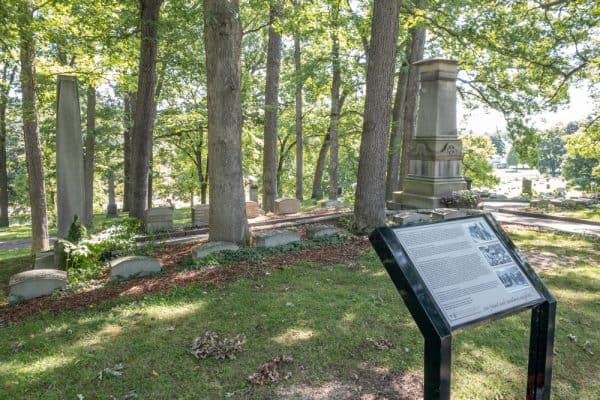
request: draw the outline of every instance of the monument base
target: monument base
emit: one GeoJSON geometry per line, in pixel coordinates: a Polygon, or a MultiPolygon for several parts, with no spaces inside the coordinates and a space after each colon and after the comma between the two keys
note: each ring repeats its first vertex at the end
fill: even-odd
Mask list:
{"type": "Polygon", "coordinates": [[[408,177],[405,182],[405,191],[393,192],[393,201],[387,203],[388,208],[393,210],[417,208],[426,208],[431,209],[445,206],[441,203],[441,198],[452,193],[454,191],[459,191],[466,190],[466,181],[461,177],[444,178],[414,177],[408,177]]]}

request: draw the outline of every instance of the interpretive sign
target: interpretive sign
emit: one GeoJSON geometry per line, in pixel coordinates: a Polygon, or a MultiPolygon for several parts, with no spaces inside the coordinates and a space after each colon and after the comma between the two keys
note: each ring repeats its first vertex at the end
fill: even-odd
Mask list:
{"type": "Polygon", "coordinates": [[[371,236],[370,240],[425,338],[425,400],[450,398],[450,368],[452,331],[474,324],[503,317],[527,309],[532,308],[532,322],[530,342],[529,376],[527,384],[527,399],[549,399],[556,301],[502,229],[490,214],[438,222],[396,227],[387,227],[376,229],[371,236]]]}

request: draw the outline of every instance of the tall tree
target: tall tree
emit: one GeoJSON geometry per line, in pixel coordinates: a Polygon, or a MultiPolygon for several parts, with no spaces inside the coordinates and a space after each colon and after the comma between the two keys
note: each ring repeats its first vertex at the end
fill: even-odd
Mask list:
{"type": "Polygon", "coordinates": [[[281,13],[281,5],[278,0],[273,0],[270,5],[266,79],[265,98],[264,144],[263,159],[263,198],[262,205],[265,212],[273,212],[275,209],[275,201],[278,192],[277,187],[277,149],[278,127],[278,104],[279,88],[281,53],[281,36],[276,27],[279,18],[281,13]]]}
{"type": "MultiPolygon", "coordinates": [[[[416,133],[416,124],[419,93],[419,79],[418,70],[413,64],[423,58],[426,38],[426,29],[420,26],[416,26],[410,29],[411,42],[409,62],[408,79],[406,94],[406,98],[404,106],[402,148],[400,160],[399,184],[398,189],[402,190],[404,180],[408,173],[408,152],[412,144],[412,140],[416,133]]],[[[416,7],[421,8],[425,0],[416,0],[416,7]]]]}
{"type": "Polygon", "coordinates": [[[295,100],[295,125],[296,147],[296,198],[301,201],[303,200],[303,128],[302,124],[303,96],[303,79],[301,67],[301,45],[299,33],[296,33],[294,39],[294,56],[295,100]]]}
{"type": "Polygon", "coordinates": [[[94,178],[94,161],[96,120],[96,88],[90,85],[87,89],[86,131],[85,142],[84,167],[84,216],[83,221],[88,228],[93,226],[93,222],[94,178]]]}
{"type": "Polygon", "coordinates": [[[133,116],[132,103],[135,103],[135,96],[130,92],[126,92],[123,101],[124,108],[123,151],[123,211],[129,211],[131,206],[131,141],[133,122],[133,116]]]}
{"type": "Polygon", "coordinates": [[[354,215],[354,226],[359,232],[385,223],[385,181],[386,159],[380,155],[387,153],[388,137],[390,119],[396,45],[398,31],[400,4],[399,0],[375,0],[373,11],[371,37],[369,48],[369,61],[367,69],[367,80],[364,119],[361,141],[354,215]]]}
{"type": "Polygon", "coordinates": [[[241,44],[241,26],[239,16],[239,0],[204,0],[205,46],[207,78],[208,110],[208,148],[210,161],[209,172],[210,189],[209,194],[209,208],[210,240],[219,240],[245,244],[249,234],[245,208],[245,197],[243,185],[241,154],[242,115],[241,104],[241,66],[240,62],[241,44]]]}
{"type": "MultiPolygon", "coordinates": [[[[404,124],[404,112],[406,100],[406,94],[408,83],[408,66],[402,63],[397,81],[396,91],[392,113],[392,121],[388,157],[386,180],[386,200],[392,200],[393,194],[398,188],[400,161],[400,156],[402,145],[402,136],[404,124]]],[[[406,47],[410,50],[410,45],[406,47]]]]}
{"type": "Polygon", "coordinates": [[[32,253],[49,249],[49,241],[46,208],[46,198],[40,141],[38,109],[36,93],[35,66],[35,45],[33,23],[35,6],[32,0],[21,0],[19,31],[20,41],[20,77],[22,97],[22,115],[29,188],[29,195],[31,211],[32,237],[32,253]]]}
{"type": "Polygon", "coordinates": [[[158,23],[160,11],[163,0],[140,0],[141,39],[137,95],[132,136],[132,172],[131,176],[132,194],[130,215],[142,220],[148,203],[148,183],[152,153],[152,137],[154,126],[156,110],[155,101],[155,88],[157,80],[156,64],[158,45],[158,23]]]}
{"type": "Polygon", "coordinates": [[[341,71],[340,59],[339,26],[340,0],[333,0],[330,11],[331,17],[331,25],[330,35],[332,43],[331,53],[332,73],[331,98],[330,123],[328,132],[329,140],[329,166],[328,170],[329,174],[328,197],[331,200],[337,200],[338,194],[338,164],[339,158],[338,154],[339,146],[338,140],[339,128],[339,122],[341,110],[340,103],[341,71]]]}
{"type": "Polygon", "coordinates": [[[4,65],[2,71],[2,77],[0,83],[0,227],[9,227],[8,202],[8,182],[7,159],[6,146],[7,124],[6,120],[10,89],[14,80],[16,67],[8,56],[4,61],[4,65]]]}

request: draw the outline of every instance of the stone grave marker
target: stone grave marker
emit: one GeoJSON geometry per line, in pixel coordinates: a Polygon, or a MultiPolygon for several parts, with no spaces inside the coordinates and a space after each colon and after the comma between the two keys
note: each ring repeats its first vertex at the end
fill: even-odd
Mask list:
{"type": "MultiPolygon", "coordinates": [[[[57,107],[56,130],[56,162],[57,184],[57,237],[66,238],[70,226],[73,221],[75,215],[84,218],[84,189],[82,135],[78,88],[76,77],[59,75],[57,83],[57,107]]],[[[87,221],[81,220],[87,226],[87,221]]]]}
{"type": "Polygon", "coordinates": [[[431,217],[429,213],[427,214],[417,212],[405,211],[394,215],[393,218],[394,223],[403,225],[412,224],[431,221],[431,217]]]}
{"type": "Polygon", "coordinates": [[[256,247],[274,247],[301,241],[300,236],[296,232],[288,230],[271,230],[267,231],[259,232],[255,234],[255,239],[256,247]]]}
{"type": "Polygon", "coordinates": [[[209,241],[201,244],[192,248],[192,258],[195,260],[200,259],[213,254],[224,251],[235,251],[239,250],[239,246],[235,243],[219,241],[209,241]]]}
{"type": "Polygon", "coordinates": [[[293,198],[281,198],[275,200],[275,214],[292,214],[300,212],[300,200],[293,198]]]}
{"type": "Polygon", "coordinates": [[[193,226],[205,226],[209,224],[209,206],[206,204],[200,204],[198,205],[194,205],[192,209],[192,222],[193,226]]]}
{"type": "Polygon", "coordinates": [[[128,256],[115,259],[110,262],[111,276],[114,279],[126,279],[133,277],[143,276],[159,272],[161,271],[160,263],[154,257],[138,256],[128,256]]]}
{"type": "Polygon", "coordinates": [[[431,214],[432,221],[441,221],[464,217],[468,216],[467,210],[457,209],[459,210],[454,209],[444,208],[439,208],[434,210],[431,214]]]}
{"type": "Polygon", "coordinates": [[[532,181],[529,179],[523,178],[522,181],[522,192],[523,194],[532,195],[532,181]]]}
{"type": "Polygon", "coordinates": [[[342,236],[349,235],[347,231],[343,229],[334,226],[328,225],[311,225],[306,228],[306,234],[307,238],[311,240],[316,239],[335,236],[342,236]]]}
{"type": "Polygon", "coordinates": [[[326,208],[340,208],[344,207],[344,204],[339,200],[323,200],[319,203],[321,207],[326,208]]]}
{"type": "Polygon", "coordinates": [[[172,229],[173,225],[173,210],[168,207],[158,207],[156,208],[150,208],[146,210],[145,214],[144,225],[146,233],[152,233],[172,229]]]}
{"type": "Polygon", "coordinates": [[[34,269],[54,269],[56,265],[54,261],[54,250],[39,252],[35,254],[34,269]]]}
{"type": "Polygon", "coordinates": [[[51,294],[58,289],[63,289],[67,284],[67,272],[54,269],[35,269],[26,271],[13,275],[9,281],[9,291],[8,302],[12,304],[38,297],[51,294]]]}
{"type": "Polygon", "coordinates": [[[248,201],[245,203],[246,209],[246,214],[247,218],[255,218],[259,216],[260,216],[261,212],[257,202],[253,201],[248,201]]]}

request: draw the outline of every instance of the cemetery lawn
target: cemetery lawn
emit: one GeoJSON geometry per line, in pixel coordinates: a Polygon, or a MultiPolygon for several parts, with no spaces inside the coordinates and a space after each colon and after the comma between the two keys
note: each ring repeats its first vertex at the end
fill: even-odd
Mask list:
{"type": "MultiPolygon", "coordinates": [[[[557,216],[563,217],[567,217],[579,219],[586,220],[600,221],[600,207],[589,209],[572,210],[552,211],[547,214],[557,216]]],[[[540,212],[537,209],[536,212],[540,212]]]]}
{"type": "MultiPolygon", "coordinates": [[[[63,399],[122,398],[135,392],[140,399],[277,399],[350,398],[381,394],[390,398],[421,399],[422,361],[422,338],[375,253],[369,249],[355,260],[339,260],[334,263],[297,261],[287,265],[269,265],[264,273],[215,285],[197,284],[182,286],[170,291],[135,297],[120,297],[82,311],[64,311],[57,315],[39,314],[19,322],[0,325],[0,399],[63,399]],[[207,331],[232,336],[243,333],[248,339],[234,360],[196,359],[190,354],[192,340],[207,331]],[[246,379],[261,365],[279,355],[292,356],[294,361],[280,368],[281,377],[291,372],[289,379],[269,386],[254,386],[246,379]]],[[[596,399],[600,393],[600,242],[585,237],[510,228],[509,233],[558,299],[553,385],[553,399],[596,399]]],[[[453,342],[452,398],[460,399],[512,399],[525,397],[530,314],[526,312],[501,320],[457,332],[453,342]]]]}

